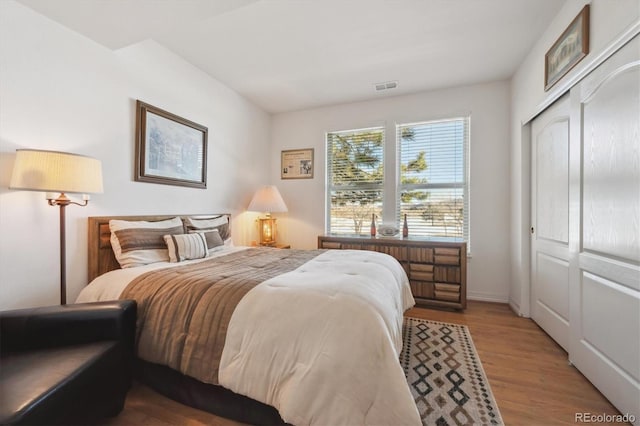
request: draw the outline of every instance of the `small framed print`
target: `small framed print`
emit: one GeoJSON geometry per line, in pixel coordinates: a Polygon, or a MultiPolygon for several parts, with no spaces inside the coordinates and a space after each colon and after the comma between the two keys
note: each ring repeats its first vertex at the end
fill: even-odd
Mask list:
{"type": "Polygon", "coordinates": [[[547,91],[554,85],[589,53],[589,5],[587,4],[571,23],[545,55],[545,85],[544,90],[547,91]]]}
{"type": "Polygon", "coordinates": [[[313,178],[314,172],[314,148],[309,149],[285,150],[281,151],[281,179],[309,179],[313,178]]]}

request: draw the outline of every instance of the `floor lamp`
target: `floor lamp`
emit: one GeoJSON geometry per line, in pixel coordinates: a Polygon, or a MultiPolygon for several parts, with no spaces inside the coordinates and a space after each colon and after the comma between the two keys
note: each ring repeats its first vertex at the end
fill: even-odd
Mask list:
{"type": "Polygon", "coordinates": [[[276,219],[271,216],[272,212],[287,212],[288,210],[276,186],[264,186],[255,193],[248,207],[248,211],[266,212],[266,218],[259,218],[260,228],[260,245],[267,246],[274,246],[276,243],[276,227],[275,225],[276,219]]]}
{"type": "Polygon", "coordinates": [[[60,294],[61,305],[66,305],[66,272],[65,207],[71,204],[86,206],[89,200],[88,193],[103,193],[101,164],[99,160],[89,157],[75,154],[53,151],[18,149],[9,188],[16,189],[46,192],[46,198],[50,206],[60,206],[60,294]],[[65,193],[83,193],[83,203],[74,202],[67,197],[65,193]]]}

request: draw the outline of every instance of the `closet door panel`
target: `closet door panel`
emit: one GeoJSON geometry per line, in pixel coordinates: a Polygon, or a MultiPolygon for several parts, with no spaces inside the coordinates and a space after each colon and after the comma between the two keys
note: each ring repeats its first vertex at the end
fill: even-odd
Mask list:
{"type": "Polygon", "coordinates": [[[536,212],[537,218],[537,238],[550,240],[565,244],[568,244],[568,188],[569,184],[568,167],[569,146],[568,135],[568,117],[559,117],[556,121],[552,122],[537,135],[537,164],[537,176],[536,187],[538,208],[536,212]]]}
{"type": "Polygon", "coordinates": [[[583,249],[636,262],[640,261],[640,158],[638,117],[640,117],[640,92],[629,88],[637,87],[640,80],[640,66],[617,69],[583,103],[584,137],[583,156],[583,249]]]}
{"type": "Polygon", "coordinates": [[[568,352],[570,315],[569,308],[569,134],[570,123],[569,97],[563,97],[532,121],[532,194],[531,285],[531,315],[533,320],[560,345],[568,352]]]}
{"type": "Polygon", "coordinates": [[[633,414],[640,423],[640,277],[640,36],[636,36],[571,90],[570,181],[570,206],[577,205],[570,213],[570,361],[623,413],[633,414]]]}
{"type": "Polygon", "coordinates": [[[569,294],[568,290],[569,272],[569,265],[567,261],[550,256],[543,253],[538,253],[538,267],[539,301],[544,305],[546,309],[552,312],[564,322],[568,324],[569,320],[569,294]],[[559,281],[562,285],[557,285],[559,281]]]}
{"type": "Polygon", "coordinates": [[[635,381],[640,381],[640,372],[638,366],[640,355],[640,321],[636,314],[640,305],[639,292],[630,291],[625,287],[599,276],[584,272],[582,279],[582,313],[583,345],[590,346],[590,350],[601,353],[603,358],[609,361],[612,368],[616,369],[621,374],[630,376],[635,381]]]}

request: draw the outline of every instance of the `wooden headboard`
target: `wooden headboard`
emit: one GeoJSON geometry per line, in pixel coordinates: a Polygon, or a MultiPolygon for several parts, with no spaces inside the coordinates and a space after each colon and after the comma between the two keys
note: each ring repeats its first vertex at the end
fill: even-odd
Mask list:
{"type": "Polygon", "coordinates": [[[113,219],[135,221],[160,221],[170,219],[176,217],[185,218],[189,217],[198,218],[208,218],[226,215],[230,218],[230,214],[226,213],[216,213],[212,214],[172,215],[125,216],[112,216],[88,217],[88,282],[105,273],[116,269],[120,269],[120,265],[116,259],[111,246],[110,237],[109,221],[113,219]]]}

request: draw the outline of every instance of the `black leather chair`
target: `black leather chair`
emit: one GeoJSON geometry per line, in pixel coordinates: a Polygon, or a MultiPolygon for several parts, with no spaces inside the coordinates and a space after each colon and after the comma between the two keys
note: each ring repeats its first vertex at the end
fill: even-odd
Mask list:
{"type": "Polygon", "coordinates": [[[135,337],[136,301],[127,300],[56,306],[0,312],[0,424],[89,424],[103,418],[117,415],[122,410],[127,392],[131,386],[135,337]]]}

